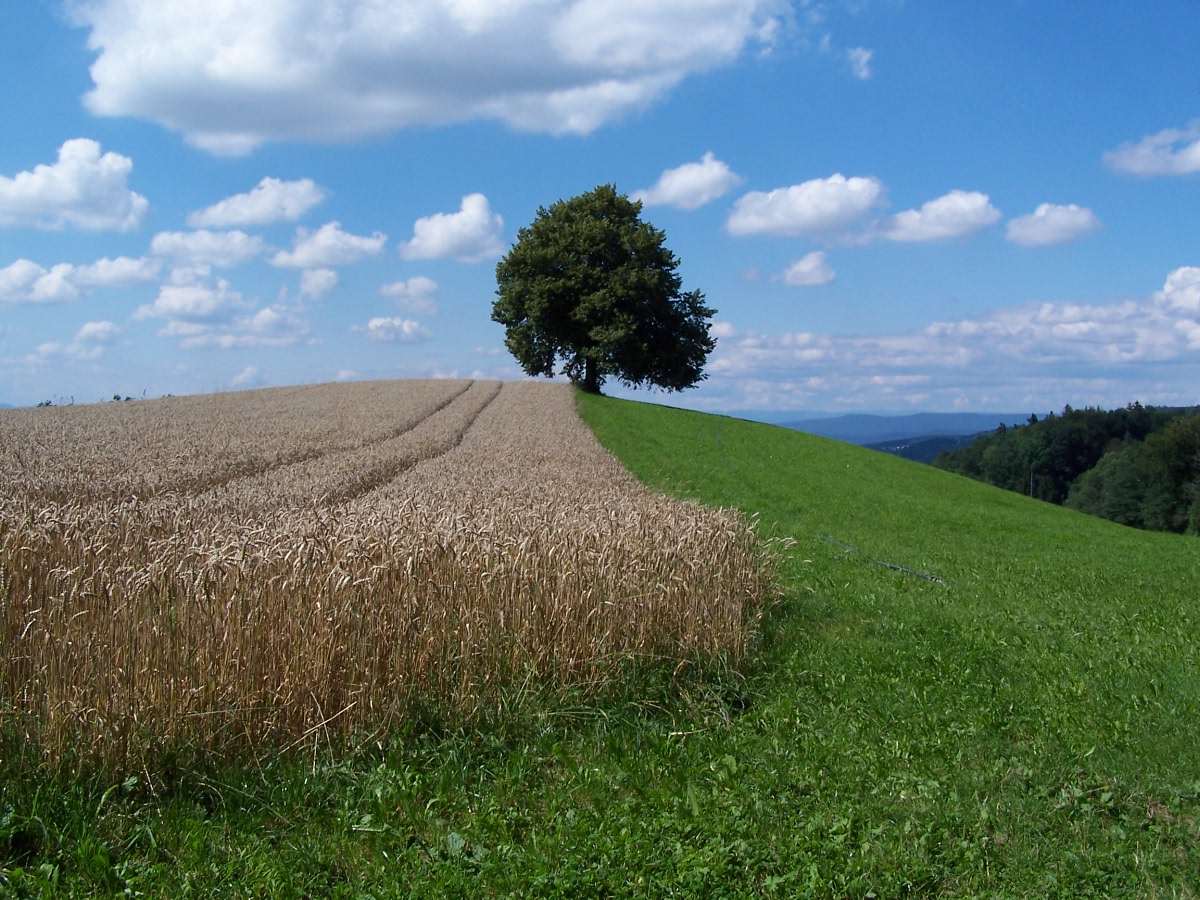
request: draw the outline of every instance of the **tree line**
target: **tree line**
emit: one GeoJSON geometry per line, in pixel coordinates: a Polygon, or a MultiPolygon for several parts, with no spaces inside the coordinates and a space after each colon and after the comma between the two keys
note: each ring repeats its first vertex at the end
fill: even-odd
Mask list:
{"type": "Polygon", "coordinates": [[[1064,408],[1062,415],[1031,416],[1026,424],[981,435],[967,447],[939,454],[934,465],[990,484],[1138,528],[1200,535],[1200,407],[1154,407],[1133,403],[1116,410],[1064,408]]]}

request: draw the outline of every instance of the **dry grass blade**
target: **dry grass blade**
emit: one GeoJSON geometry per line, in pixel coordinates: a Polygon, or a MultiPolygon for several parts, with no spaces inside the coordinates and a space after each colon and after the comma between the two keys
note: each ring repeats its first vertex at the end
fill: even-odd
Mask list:
{"type": "Polygon", "coordinates": [[[26,410],[0,416],[5,448],[0,507],[0,741],[39,753],[49,764],[143,765],[163,752],[277,751],[317,737],[385,729],[430,706],[466,720],[489,711],[513,685],[602,683],[629,658],[737,657],[743,652],[766,586],[763,555],[752,528],[736,514],[668,500],[643,488],[602,449],[575,413],[570,388],[532,383],[400,382],[291,389],[237,397],[121,405],[119,428],[99,410],[26,410]]]}

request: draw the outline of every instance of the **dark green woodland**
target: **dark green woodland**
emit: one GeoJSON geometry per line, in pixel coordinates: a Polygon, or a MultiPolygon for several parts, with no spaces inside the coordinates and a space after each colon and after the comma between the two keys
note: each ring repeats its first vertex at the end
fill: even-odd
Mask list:
{"type": "Polygon", "coordinates": [[[1061,415],[1031,416],[1027,424],[982,435],[965,448],[940,454],[933,464],[939,468],[1137,528],[1178,533],[1200,534],[1200,407],[1158,408],[1135,403],[1109,412],[1098,408],[1073,409],[1067,405],[1061,415]]]}

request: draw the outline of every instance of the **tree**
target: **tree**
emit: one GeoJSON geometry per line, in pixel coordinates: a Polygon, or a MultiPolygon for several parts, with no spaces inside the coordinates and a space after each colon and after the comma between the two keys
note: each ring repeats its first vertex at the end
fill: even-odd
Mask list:
{"type": "Polygon", "coordinates": [[[700,291],[682,292],[676,256],[663,245],[666,234],[640,219],[641,204],[621,194],[610,184],[539,210],[535,221],[519,231],[517,241],[496,267],[497,289],[491,318],[506,328],[505,343],[527,374],[551,376],[561,358],[561,372],[588,391],[596,394],[610,376],[632,387],[652,385],[679,392],[704,379],[703,366],[716,341],[709,334],[709,320],[714,313],[700,291]]]}

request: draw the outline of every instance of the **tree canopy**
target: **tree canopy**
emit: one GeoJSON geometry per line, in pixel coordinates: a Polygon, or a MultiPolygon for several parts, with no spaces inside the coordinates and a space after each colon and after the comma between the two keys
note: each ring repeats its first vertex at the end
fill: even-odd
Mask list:
{"type": "Polygon", "coordinates": [[[715,311],[707,307],[701,291],[683,292],[676,256],[664,246],[665,233],[640,219],[641,203],[619,194],[613,185],[602,185],[587,193],[540,208],[534,221],[519,231],[516,243],[496,267],[497,293],[491,318],[506,328],[505,344],[528,375],[552,375],[561,360],[561,373],[596,394],[609,376],[631,387],[654,386],[680,392],[704,379],[703,366],[716,341],[709,335],[709,321],[715,311]]]}
{"type": "Polygon", "coordinates": [[[966,448],[941,454],[933,465],[1002,487],[1129,525],[1149,529],[1200,534],[1200,408],[1157,408],[1134,403],[1116,410],[1065,408],[1061,416],[1031,417],[1027,425],[982,435],[966,448]]]}

